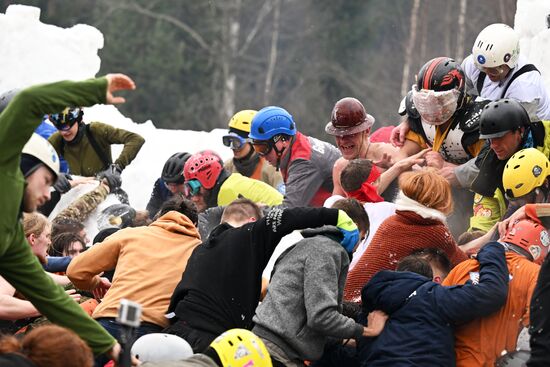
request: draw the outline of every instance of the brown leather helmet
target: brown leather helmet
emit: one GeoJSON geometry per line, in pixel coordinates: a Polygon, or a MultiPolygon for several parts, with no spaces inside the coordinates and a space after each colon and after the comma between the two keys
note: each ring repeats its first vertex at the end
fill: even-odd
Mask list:
{"type": "Polygon", "coordinates": [[[375,121],[374,117],[367,113],[362,103],[355,98],[349,97],[345,97],[338,101],[333,108],[331,116],[331,121],[327,123],[325,130],[329,135],[341,136],[354,134],[371,128],[375,121]]]}

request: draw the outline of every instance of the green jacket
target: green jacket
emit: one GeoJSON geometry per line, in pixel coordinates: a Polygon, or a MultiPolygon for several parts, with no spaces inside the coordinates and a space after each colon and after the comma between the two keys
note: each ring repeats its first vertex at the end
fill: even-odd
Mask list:
{"type": "MultiPolygon", "coordinates": [[[[99,172],[107,168],[101,158],[96,152],[84,133],[82,137],[77,143],[65,142],[59,132],[56,132],[48,139],[55,149],[68,163],[71,174],[83,176],[93,176],[99,172]]],[[[135,158],[145,141],[140,135],[99,122],[91,122],[89,126],[90,131],[102,152],[112,162],[111,144],[124,144],[124,147],[120,155],[115,162],[122,170],[135,158]]],[[[84,130],[84,124],[78,128],[84,130]]]]}
{"type": "Polygon", "coordinates": [[[53,322],[73,330],[98,354],[106,352],[115,344],[115,340],[98,324],[89,317],[44,271],[26,241],[20,219],[20,209],[24,191],[25,182],[19,166],[22,148],[41,121],[44,114],[54,113],[63,109],[68,105],[89,106],[98,103],[105,103],[107,82],[104,77],[80,82],[71,82],[67,81],[31,87],[20,92],[11,102],[0,115],[0,209],[0,274],[30,301],[44,315],[53,322]]]}

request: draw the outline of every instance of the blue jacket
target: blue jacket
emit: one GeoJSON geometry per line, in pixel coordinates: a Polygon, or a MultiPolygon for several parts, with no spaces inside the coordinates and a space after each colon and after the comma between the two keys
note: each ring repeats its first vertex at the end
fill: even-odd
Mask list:
{"type": "Polygon", "coordinates": [[[152,219],[157,213],[160,209],[163,203],[173,196],[172,192],[166,187],[165,183],[162,178],[158,178],[154,184],[153,190],[151,194],[150,199],[145,209],[149,212],[149,217],[152,219]]]}
{"type": "Polygon", "coordinates": [[[461,286],[444,287],[423,276],[409,272],[380,271],[362,289],[362,306],[364,315],[375,309],[382,310],[390,316],[382,333],[376,338],[361,338],[358,348],[359,357],[362,366],[455,366],[453,326],[462,323],[491,314],[497,310],[505,303],[508,289],[508,275],[503,246],[495,241],[486,245],[479,253],[477,258],[481,264],[479,284],[468,283],[461,286]]]}
{"type": "MultiPolygon", "coordinates": [[[[35,129],[35,132],[44,138],[47,139],[54,133],[58,131],[57,130],[54,126],[47,122],[48,117],[46,115],[39,126],[35,129]]],[[[67,173],[69,172],[68,164],[64,158],[59,156],[60,160],[60,172],[67,173]]]]}

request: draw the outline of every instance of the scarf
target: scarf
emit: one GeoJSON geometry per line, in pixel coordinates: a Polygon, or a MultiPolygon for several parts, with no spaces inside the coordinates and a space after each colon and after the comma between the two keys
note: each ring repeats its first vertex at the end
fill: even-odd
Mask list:
{"type": "Polygon", "coordinates": [[[260,161],[260,157],[252,148],[249,153],[244,157],[240,159],[233,158],[233,162],[238,172],[244,176],[249,177],[253,174],[257,166],[260,161]]]}
{"type": "Polygon", "coordinates": [[[368,177],[363,183],[359,189],[350,192],[346,192],[346,196],[356,199],[362,203],[369,202],[382,202],[385,200],[378,194],[377,187],[373,183],[380,177],[380,173],[377,167],[373,165],[370,172],[368,177]]]}

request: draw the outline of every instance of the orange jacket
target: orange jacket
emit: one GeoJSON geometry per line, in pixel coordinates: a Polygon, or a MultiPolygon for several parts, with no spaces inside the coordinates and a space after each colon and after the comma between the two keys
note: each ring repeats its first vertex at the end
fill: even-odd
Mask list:
{"type": "MultiPolygon", "coordinates": [[[[496,360],[501,356],[503,351],[515,351],[517,339],[522,327],[529,325],[529,305],[539,272],[540,266],[520,255],[511,251],[506,251],[506,260],[510,275],[509,291],[505,306],[496,313],[488,317],[477,319],[469,323],[456,328],[455,333],[455,343],[456,367],[493,366],[496,360]]],[[[479,263],[475,260],[468,260],[461,263],[454,268],[443,282],[444,286],[463,284],[479,275],[479,263]]]]}
{"type": "Polygon", "coordinates": [[[147,227],[125,228],[113,234],[101,243],[97,244],[73,259],[67,270],[67,275],[76,287],[85,290],[93,290],[99,283],[99,273],[116,268],[111,287],[93,314],[94,318],[117,316],[120,300],[124,298],[140,303],[142,307],[142,320],[164,327],[168,326],[168,321],[164,316],[170,302],[170,298],[186,267],[188,259],[193,251],[200,243],[200,236],[198,231],[190,220],[185,215],[171,210],[147,227]]]}

